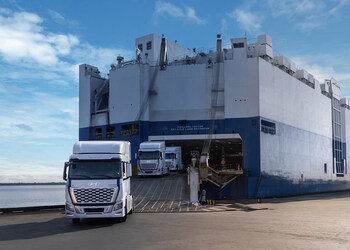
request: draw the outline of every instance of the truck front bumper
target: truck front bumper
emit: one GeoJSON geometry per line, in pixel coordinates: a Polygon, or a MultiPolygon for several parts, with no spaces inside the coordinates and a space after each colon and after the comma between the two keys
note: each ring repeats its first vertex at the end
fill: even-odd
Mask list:
{"type": "Polygon", "coordinates": [[[161,169],[160,171],[159,169],[153,170],[146,170],[138,169],[138,175],[141,176],[153,176],[158,175],[158,176],[162,175],[161,169]]]}
{"type": "Polygon", "coordinates": [[[147,172],[149,173],[143,172],[138,172],[138,175],[141,176],[156,176],[154,175],[159,176],[163,175],[162,174],[158,172],[147,172]]]}
{"type": "Polygon", "coordinates": [[[93,206],[75,205],[68,203],[66,203],[65,213],[65,217],[73,219],[74,218],[117,218],[124,217],[125,215],[125,210],[122,202],[113,205],[97,206],[99,205],[93,206]]]}

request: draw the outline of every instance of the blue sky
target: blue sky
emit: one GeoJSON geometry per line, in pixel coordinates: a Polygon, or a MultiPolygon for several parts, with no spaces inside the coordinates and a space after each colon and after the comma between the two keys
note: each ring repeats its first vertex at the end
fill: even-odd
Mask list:
{"type": "Polygon", "coordinates": [[[127,58],[134,58],[135,38],[151,33],[164,34],[168,39],[188,48],[195,48],[215,49],[216,34],[222,33],[224,43],[228,44],[229,38],[247,36],[249,42],[254,42],[258,34],[268,33],[272,38],[275,51],[288,57],[313,74],[320,82],[332,76],[342,84],[342,96],[350,96],[350,0],[272,0],[250,1],[202,1],[198,0],[176,1],[155,1],[143,0],[115,1],[21,0],[0,0],[0,182],[30,182],[61,181],[63,163],[67,160],[71,152],[73,144],[78,138],[78,64],[87,63],[100,67],[101,72],[108,73],[109,66],[119,54],[127,58]]]}

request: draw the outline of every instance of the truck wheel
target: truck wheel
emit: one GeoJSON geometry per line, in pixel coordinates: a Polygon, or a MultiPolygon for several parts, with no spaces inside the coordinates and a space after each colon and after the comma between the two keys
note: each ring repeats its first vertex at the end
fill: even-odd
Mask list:
{"type": "Polygon", "coordinates": [[[125,222],[127,219],[127,209],[125,206],[125,216],[123,216],[120,220],[121,222],[125,222]]]}
{"type": "Polygon", "coordinates": [[[80,218],[73,218],[72,220],[72,224],[76,224],[80,223],[80,218]]]}

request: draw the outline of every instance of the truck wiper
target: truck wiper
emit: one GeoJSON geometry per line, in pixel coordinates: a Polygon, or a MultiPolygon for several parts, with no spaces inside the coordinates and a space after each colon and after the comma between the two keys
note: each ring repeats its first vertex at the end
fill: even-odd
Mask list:
{"type": "Polygon", "coordinates": [[[93,178],[87,175],[75,175],[69,178],[73,179],[78,178],[76,179],[85,178],[91,179],[93,178]]]}
{"type": "Polygon", "coordinates": [[[94,177],[95,179],[99,177],[107,177],[109,179],[117,179],[117,177],[108,175],[95,175],[94,177]]]}

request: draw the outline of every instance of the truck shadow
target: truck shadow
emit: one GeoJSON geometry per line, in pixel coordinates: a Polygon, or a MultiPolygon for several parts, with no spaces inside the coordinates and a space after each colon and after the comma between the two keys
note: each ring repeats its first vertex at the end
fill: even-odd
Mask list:
{"type": "Polygon", "coordinates": [[[115,220],[107,219],[95,219],[83,220],[78,224],[73,224],[68,220],[64,218],[56,218],[51,220],[43,222],[27,223],[10,225],[0,226],[0,241],[8,241],[24,239],[31,239],[60,234],[73,232],[90,230],[95,229],[112,226],[115,224],[124,224],[115,220]]]}

